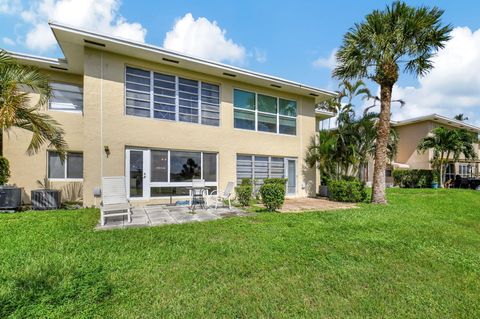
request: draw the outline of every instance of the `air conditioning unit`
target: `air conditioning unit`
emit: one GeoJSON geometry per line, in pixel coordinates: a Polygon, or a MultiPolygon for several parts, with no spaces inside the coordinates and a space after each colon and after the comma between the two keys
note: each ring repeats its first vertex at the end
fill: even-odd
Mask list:
{"type": "Polygon", "coordinates": [[[31,190],[31,196],[32,208],[35,210],[49,210],[56,209],[60,208],[61,200],[61,194],[59,190],[49,189],[41,189],[37,190],[31,190]]]}
{"type": "Polygon", "coordinates": [[[21,205],[21,197],[22,189],[17,187],[11,186],[0,186],[0,211],[3,210],[17,210],[21,205]]]}

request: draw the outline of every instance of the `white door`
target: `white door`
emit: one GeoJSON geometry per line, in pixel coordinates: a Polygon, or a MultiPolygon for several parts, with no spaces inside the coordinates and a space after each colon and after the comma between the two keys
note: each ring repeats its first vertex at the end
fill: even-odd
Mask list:
{"type": "Polygon", "coordinates": [[[128,149],[126,152],[126,171],[127,189],[128,197],[131,199],[137,199],[144,200],[150,198],[150,190],[149,186],[150,176],[150,150],[132,149],[128,149]]]}
{"type": "Polygon", "coordinates": [[[286,166],[285,171],[286,171],[287,185],[287,195],[295,195],[296,193],[297,176],[296,175],[296,159],[286,159],[285,162],[286,166]]]}

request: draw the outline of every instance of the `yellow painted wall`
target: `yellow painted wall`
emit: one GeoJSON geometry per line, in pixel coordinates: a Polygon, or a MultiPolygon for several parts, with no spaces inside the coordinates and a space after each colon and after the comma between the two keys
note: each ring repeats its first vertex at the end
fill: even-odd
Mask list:
{"type": "MultiPolygon", "coordinates": [[[[280,90],[261,88],[223,78],[218,78],[177,68],[85,48],[84,78],[56,73],[51,75],[54,80],[66,76],[65,82],[84,83],[84,115],[49,111],[63,126],[67,133],[66,138],[71,150],[84,151],[84,205],[91,205],[95,203],[92,191],[95,186],[100,186],[102,176],[125,175],[125,148],[136,147],[218,152],[218,172],[219,188],[223,189],[229,181],[236,181],[236,154],[248,154],[292,157],[297,159],[297,196],[314,195],[317,185],[315,170],[304,167],[305,150],[315,129],[314,99],[285,93],[280,90]],[[124,74],[126,65],[144,68],[220,85],[221,100],[220,113],[220,126],[216,127],[197,124],[145,118],[125,115],[125,103],[124,74]],[[243,130],[233,128],[233,88],[237,88],[289,99],[296,99],[298,108],[297,125],[297,136],[292,136],[243,130]],[[107,158],[104,146],[109,146],[110,154],[107,158]]],[[[35,180],[45,177],[46,171],[46,153],[44,149],[36,155],[31,157],[24,156],[28,135],[18,131],[16,135],[5,139],[5,154],[12,162],[12,182],[24,187],[28,191],[35,187],[35,180]]]]}

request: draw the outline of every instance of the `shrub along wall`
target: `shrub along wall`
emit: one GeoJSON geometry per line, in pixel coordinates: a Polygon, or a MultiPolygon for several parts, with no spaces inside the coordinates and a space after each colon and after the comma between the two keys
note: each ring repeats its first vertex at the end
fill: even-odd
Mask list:
{"type": "Polygon", "coordinates": [[[345,202],[361,202],[366,201],[367,195],[364,183],[363,183],[358,180],[354,179],[355,180],[331,180],[328,184],[329,198],[336,201],[345,202]]]}
{"type": "Polygon", "coordinates": [[[427,188],[431,187],[433,180],[433,174],[432,170],[420,169],[412,169],[410,170],[394,170],[393,173],[394,184],[403,188],[427,188]]]}
{"type": "Polygon", "coordinates": [[[263,203],[267,210],[272,212],[282,207],[285,199],[286,183],[287,180],[283,178],[269,178],[265,179],[263,184],[260,188],[260,194],[262,199],[262,203],[263,203]]]}

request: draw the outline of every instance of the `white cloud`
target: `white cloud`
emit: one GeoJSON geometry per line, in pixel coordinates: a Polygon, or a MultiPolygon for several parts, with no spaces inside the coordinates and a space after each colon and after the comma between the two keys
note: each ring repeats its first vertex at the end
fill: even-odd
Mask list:
{"type": "Polygon", "coordinates": [[[267,54],[265,50],[257,48],[254,48],[254,52],[255,60],[259,63],[265,63],[267,60],[267,54]]]}
{"type": "Polygon", "coordinates": [[[468,27],[456,27],[451,34],[452,38],[447,42],[445,47],[433,58],[434,68],[424,77],[419,79],[419,87],[409,86],[404,87],[396,85],[393,90],[392,99],[401,99],[406,102],[405,106],[399,109],[398,105],[393,105],[392,119],[399,120],[436,113],[442,115],[452,117],[457,114],[462,113],[469,117],[470,122],[480,125],[480,29],[472,32],[468,27]]]}
{"type": "Polygon", "coordinates": [[[22,7],[21,2],[20,0],[0,0],[0,14],[14,14],[20,11],[22,7]]]}
{"type": "Polygon", "coordinates": [[[112,35],[135,41],[144,42],[147,30],[139,23],[129,23],[119,13],[120,0],[41,0],[28,10],[21,13],[22,20],[30,25],[30,29],[27,33],[25,43],[31,49],[39,51],[45,51],[51,49],[56,43],[53,35],[47,23],[49,20],[69,25],[75,27],[82,28],[112,35]]]}
{"type": "Polygon", "coordinates": [[[202,16],[195,20],[191,13],[187,13],[184,17],[176,21],[171,31],[167,32],[163,44],[164,48],[184,53],[211,60],[223,62],[240,63],[244,62],[246,55],[246,51],[244,47],[226,38],[226,30],[220,28],[215,20],[212,22],[202,16]]]}
{"type": "Polygon", "coordinates": [[[331,70],[335,68],[337,62],[336,59],[336,54],[338,50],[337,48],[334,48],[328,57],[319,57],[319,58],[312,62],[313,67],[318,68],[325,68],[331,70]]]}
{"type": "Polygon", "coordinates": [[[3,37],[2,40],[3,43],[8,46],[13,46],[15,45],[15,41],[10,38],[6,37],[3,37]]]}

